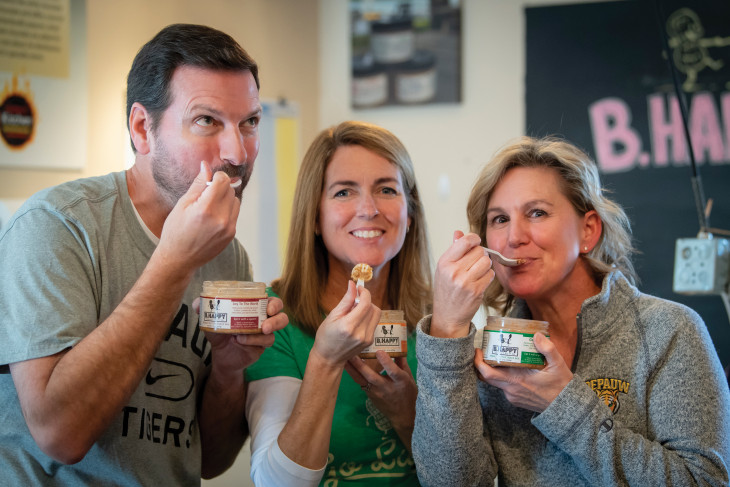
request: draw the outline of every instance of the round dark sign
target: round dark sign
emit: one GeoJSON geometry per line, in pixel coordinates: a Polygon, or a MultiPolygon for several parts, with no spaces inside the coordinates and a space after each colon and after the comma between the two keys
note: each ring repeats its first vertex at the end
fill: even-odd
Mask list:
{"type": "Polygon", "coordinates": [[[0,106],[0,135],[11,148],[19,149],[29,141],[32,137],[35,123],[33,110],[29,102],[22,95],[14,94],[7,97],[0,106]]]}

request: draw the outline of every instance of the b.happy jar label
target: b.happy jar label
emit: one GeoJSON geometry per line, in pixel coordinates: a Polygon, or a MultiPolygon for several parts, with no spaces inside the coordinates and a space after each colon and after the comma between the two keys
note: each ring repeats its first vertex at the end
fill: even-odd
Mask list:
{"type": "Polygon", "coordinates": [[[268,302],[268,298],[222,298],[206,296],[201,296],[201,307],[200,324],[201,328],[206,328],[216,331],[247,332],[260,332],[261,325],[267,318],[266,310],[268,302]]]}
{"type": "Polygon", "coordinates": [[[534,344],[534,334],[526,333],[498,331],[492,331],[484,329],[483,334],[483,346],[484,360],[500,364],[520,364],[541,366],[545,365],[544,356],[537,351],[534,344]]]}
{"type": "Polygon", "coordinates": [[[537,351],[534,342],[534,335],[539,332],[549,338],[549,323],[545,321],[495,316],[490,315],[483,330],[482,349],[484,357],[484,362],[494,366],[503,366],[520,367],[540,369],[544,368],[546,364],[544,356],[537,351]]]}
{"type": "Polygon", "coordinates": [[[401,353],[405,355],[407,351],[407,328],[405,323],[388,323],[380,322],[376,328],[373,343],[362,351],[361,354],[374,354],[379,350],[389,353],[401,353]]]}
{"type": "Polygon", "coordinates": [[[375,330],[372,344],[361,351],[359,355],[362,358],[374,358],[377,351],[380,350],[385,352],[392,357],[407,356],[407,343],[408,331],[402,310],[383,310],[381,314],[380,320],[375,330]]]}

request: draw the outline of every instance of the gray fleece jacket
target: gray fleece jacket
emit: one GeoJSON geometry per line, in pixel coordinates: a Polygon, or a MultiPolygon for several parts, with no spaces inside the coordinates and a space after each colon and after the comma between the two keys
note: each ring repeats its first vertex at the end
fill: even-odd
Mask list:
{"type": "MultiPolygon", "coordinates": [[[[707,330],[698,314],[683,305],[641,293],[618,271],[604,277],[601,293],[584,301],[578,320],[578,344],[572,369],[574,377],[548,408],[539,414],[510,405],[501,391],[478,380],[473,366],[475,326],[467,338],[441,339],[430,336],[430,316],[423,318],[417,327],[418,397],[412,450],[419,478],[424,486],[491,486],[496,475],[500,486],[519,486],[700,485],[727,486],[730,466],[730,391],[707,330]]],[[[517,304],[512,316],[529,317],[529,311],[523,302],[517,304]]]]}

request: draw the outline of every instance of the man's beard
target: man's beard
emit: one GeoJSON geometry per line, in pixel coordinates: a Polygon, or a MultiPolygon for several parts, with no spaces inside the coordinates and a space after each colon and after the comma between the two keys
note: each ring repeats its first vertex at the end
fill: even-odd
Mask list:
{"type": "MultiPolygon", "coordinates": [[[[164,202],[170,211],[176,205],[179,200],[189,189],[198,173],[188,177],[184,171],[182,163],[170,156],[166,148],[162,143],[158,143],[157,154],[152,157],[152,170],[153,176],[164,202]]],[[[220,171],[224,172],[230,177],[240,177],[241,185],[235,189],[236,197],[240,200],[244,189],[248,184],[251,174],[251,164],[246,163],[238,166],[227,164],[219,168],[210,167],[213,173],[220,171]]]]}

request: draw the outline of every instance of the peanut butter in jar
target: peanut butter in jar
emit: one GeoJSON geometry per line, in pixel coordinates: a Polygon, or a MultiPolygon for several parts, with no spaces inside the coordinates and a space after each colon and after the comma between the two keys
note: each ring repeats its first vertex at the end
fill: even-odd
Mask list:
{"type": "Polygon", "coordinates": [[[379,323],[375,331],[373,343],[359,353],[360,358],[375,358],[377,350],[382,350],[392,357],[403,357],[407,356],[407,337],[408,333],[403,310],[382,310],[379,323]]]}
{"type": "Polygon", "coordinates": [[[200,328],[207,331],[234,334],[252,334],[261,333],[261,326],[267,317],[266,309],[268,304],[268,297],[266,293],[266,284],[257,282],[237,281],[205,281],[201,295],[200,306],[200,328]]]}
{"type": "Polygon", "coordinates": [[[484,362],[493,366],[521,367],[525,368],[542,369],[546,364],[544,356],[536,350],[533,340],[535,333],[539,332],[548,337],[548,322],[543,321],[493,316],[488,316],[486,325],[483,331],[482,348],[484,355],[484,362]]]}

